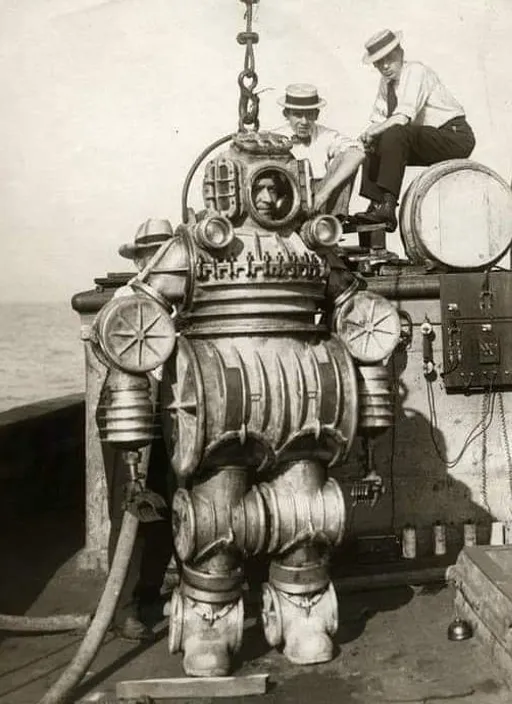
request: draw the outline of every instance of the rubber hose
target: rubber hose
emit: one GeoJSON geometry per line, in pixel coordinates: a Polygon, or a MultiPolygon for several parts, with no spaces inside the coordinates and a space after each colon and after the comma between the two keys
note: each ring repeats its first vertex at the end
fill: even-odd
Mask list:
{"type": "Polygon", "coordinates": [[[45,632],[49,633],[76,630],[83,630],[87,629],[91,622],[92,616],[89,614],[62,614],[53,616],[41,617],[24,616],[0,614],[0,631],[23,632],[45,632]]]}
{"type": "Polygon", "coordinates": [[[40,701],[39,704],[63,704],[73,689],[82,679],[89,666],[95,657],[112,620],[126,576],[134,545],[139,521],[132,513],[124,512],[121,528],[115,552],[103,592],[93,619],[75,656],[69,665],[57,681],[40,701]]]}
{"type": "Polygon", "coordinates": [[[185,225],[189,220],[188,208],[188,195],[192,179],[197,169],[201,163],[206,157],[209,154],[216,148],[233,139],[232,133],[219,138],[202,151],[190,168],[184,182],[181,199],[182,205],[182,221],[185,225]]]}

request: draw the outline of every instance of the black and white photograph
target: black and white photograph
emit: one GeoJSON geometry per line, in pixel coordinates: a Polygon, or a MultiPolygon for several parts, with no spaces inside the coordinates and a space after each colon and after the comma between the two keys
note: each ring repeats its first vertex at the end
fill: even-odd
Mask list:
{"type": "Polygon", "coordinates": [[[0,704],[154,704],[158,702],[288,704],[509,704],[512,699],[512,169],[512,0],[18,0],[0,0],[0,224],[3,258],[0,292],[0,704]]]}

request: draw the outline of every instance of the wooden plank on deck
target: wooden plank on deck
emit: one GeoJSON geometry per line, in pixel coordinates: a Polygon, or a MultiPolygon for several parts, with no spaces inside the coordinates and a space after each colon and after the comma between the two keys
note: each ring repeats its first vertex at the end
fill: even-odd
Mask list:
{"type": "Polygon", "coordinates": [[[181,698],[186,697],[218,697],[241,696],[256,694],[264,694],[266,690],[268,674],[258,674],[254,675],[225,677],[197,677],[167,678],[121,681],[116,684],[116,696],[120,699],[134,699],[145,696],[154,699],[181,698]]]}

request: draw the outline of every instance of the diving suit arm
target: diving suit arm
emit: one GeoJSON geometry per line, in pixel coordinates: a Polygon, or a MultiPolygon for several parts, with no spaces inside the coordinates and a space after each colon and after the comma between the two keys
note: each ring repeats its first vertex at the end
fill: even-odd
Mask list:
{"type": "Polygon", "coordinates": [[[340,256],[334,252],[326,252],[324,255],[329,268],[329,274],[326,286],[326,303],[325,308],[326,314],[324,319],[328,326],[332,331],[336,332],[336,310],[354,295],[358,291],[366,288],[367,284],[364,278],[356,272],[350,270],[340,256]]]}
{"type": "Polygon", "coordinates": [[[144,374],[161,366],[173,352],[176,335],[176,315],[186,306],[192,291],[193,253],[189,252],[185,238],[177,237],[163,244],[144,269],[131,279],[99,312],[92,326],[92,340],[97,354],[105,366],[120,369],[129,374],[144,374]]]}

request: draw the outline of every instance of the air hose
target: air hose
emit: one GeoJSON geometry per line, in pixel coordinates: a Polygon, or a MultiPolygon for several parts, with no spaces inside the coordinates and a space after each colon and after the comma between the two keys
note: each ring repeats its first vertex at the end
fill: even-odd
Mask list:
{"type": "Polygon", "coordinates": [[[87,629],[91,622],[92,616],[89,614],[65,614],[43,617],[22,616],[14,615],[0,614],[0,631],[48,633],[81,630],[87,629]]]}
{"type": "Polygon", "coordinates": [[[40,701],[39,704],[64,704],[74,687],[80,682],[96,655],[113,617],[126,576],[133,550],[138,527],[139,519],[131,513],[125,510],[113,560],[98,607],[76,655],[57,681],[40,701]]]}

